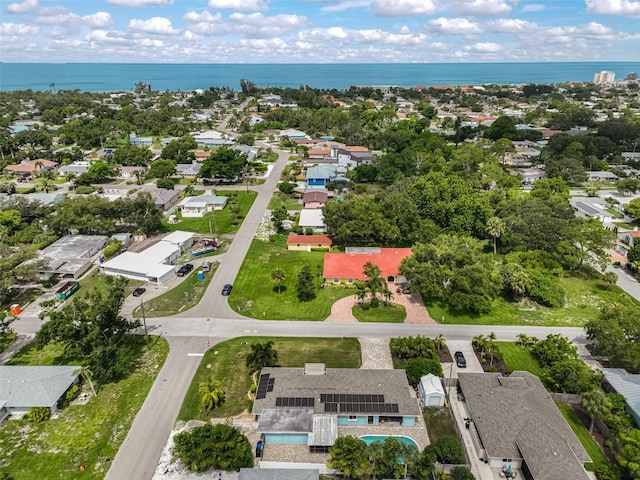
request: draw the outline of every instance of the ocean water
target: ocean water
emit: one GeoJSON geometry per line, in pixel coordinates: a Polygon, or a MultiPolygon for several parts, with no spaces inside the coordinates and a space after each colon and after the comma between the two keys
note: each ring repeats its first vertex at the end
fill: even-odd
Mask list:
{"type": "Polygon", "coordinates": [[[132,90],[135,83],[140,81],[149,83],[154,90],[190,91],[198,88],[205,89],[212,86],[240,89],[240,79],[245,78],[262,87],[276,86],[297,88],[303,84],[318,88],[345,89],[353,85],[366,86],[394,85],[407,87],[443,85],[544,83],[559,83],[573,81],[591,81],[595,72],[606,70],[615,72],[617,79],[621,79],[631,72],[640,73],[640,62],[565,62],[561,63],[501,63],[385,64],[151,64],[61,63],[55,64],[33,63],[0,63],[0,91],[26,90],[48,90],[53,83],[56,89],[76,90],[95,92],[132,90]]]}

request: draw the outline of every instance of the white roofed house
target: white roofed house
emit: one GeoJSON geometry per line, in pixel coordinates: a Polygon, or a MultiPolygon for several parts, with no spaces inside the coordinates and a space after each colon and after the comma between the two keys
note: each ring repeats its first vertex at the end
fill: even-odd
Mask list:
{"type": "Polygon", "coordinates": [[[203,217],[207,213],[216,210],[223,210],[228,201],[228,197],[224,196],[206,195],[197,196],[187,197],[180,202],[179,206],[180,206],[183,217],[203,217]]]}
{"type": "Polygon", "coordinates": [[[138,253],[130,252],[125,252],[106,262],[101,265],[102,272],[107,275],[122,276],[155,284],[162,285],[175,276],[175,269],[172,264],[189,248],[193,245],[193,232],[175,231],[165,237],[159,242],[138,253]]]}
{"type": "Polygon", "coordinates": [[[197,177],[200,171],[202,165],[199,163],[194,161],[193,163],[189,164],[176,164],[176,175],[174,176],[179,176],[183,178],[190,177],[197,177]]]}
{"type": "Polygon", "coordinates": [[[316,233],[326,233],[327,227],[324,221],[324,217],[321,209],[301,209],[298,224],[302,229],[311,228],[316,233]]]}

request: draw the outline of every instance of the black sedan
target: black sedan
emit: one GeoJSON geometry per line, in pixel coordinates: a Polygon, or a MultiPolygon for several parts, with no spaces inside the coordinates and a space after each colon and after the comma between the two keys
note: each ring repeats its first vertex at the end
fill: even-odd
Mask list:
{"type": "Polygon", "coordinates": [[[193,264],[188,263],[183,265],[179,268],[177,272],[177,276],[185,276],[190,272],[192,271],[194,267],[193,264]]]}
{"type": "Polygon", "coordinates": [[[132,294],[134,297],[138,297],[145,293],[147,289],[139,287],[141,288],[136,288],[132,293],[132,294]]]}
{"type": "Polygon", "coordinates": [[[226,296],[230,295],[232,289],[232,285],[230,284],[225,284],[222,290],[222,295],[226,296]]]}

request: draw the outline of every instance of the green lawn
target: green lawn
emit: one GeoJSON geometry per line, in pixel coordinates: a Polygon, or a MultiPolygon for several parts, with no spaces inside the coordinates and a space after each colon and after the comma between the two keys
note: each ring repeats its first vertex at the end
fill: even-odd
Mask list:
{"type": "Polygon", "coordinates": [[[274,210],[284,204],[287,210],[300,210],[303,208],[303,204],[297,199],[291,199],[291,197],[281,192],[276,192],[272,197],[269,203],[268,207],[270,210],[274,210]]]}
{"type": "Polygon", "coordinates": [[[207,234],[217,231],[218,235],[223,234],[235,233],[250,209],[257,195],[256,192],[249,190],[249,192],[241,191],[229,191],[219,190],[215,193],[220,196],[229,196],[235,198],[239,211],[236,219],[232,221],[231,205],[228,204],[223,210],[212,212],[208,212],[204,217],[198,218],[183,218],[177,223],[173,224],[169,224],[166,219],[161,220],[165,231],[171,232],[179,230],[203,234],[207,234]],[[214,214],[215,216],[215,226],[214,223],[214,214]]]}
{"type": "Polygon", "coordinates": [[[579,327],[598,317],[600,307],[613,304],[635,306],[640,304],[616,285],[607,290],[607,285],[602,279],[567,277],[561,279],[560,283],[565,291],[567,301],[565,308],[551,308],[543,307],[534,303],[522,307],[501,298],[494,300],[491,311],[487,314],[474,314],[466,312],[459,312],[451,309],[439,302],[425,301],[430,316],[440,323],[494,325],[532,325],[555,326],[570,326],[579,327]]]}
{"type": "MultiPolygon", "coordinates": [[[[287,251],[286,246],[286,236],[275,236],[273,242],[265,242],[255,239],[249,249],[235,282],[229,302],[234,311],[253,318],[304,320],[323,320],[329,316],[332,304],[337,300],[355,293],[353,289],[318,289],[316,299],[306,302],[300,302],[297,298],[295,288],[298,274],[304,265],[309,265],[313,274],[322,274],[324,252],[287,251]],[[270,281],[270,273],[277,268],[283,269],[285,277],[280,294],[276,285],[270,281]]],[[[322,280],[318,276],[317,285],[322,280]]]]}
{"type": "Polygon", "coordinates": [[[543,377],[545,372],[532,355],[530,351],[513,342],[496,342],[507,367],[511,371],[527,371],[541,378],[543,377]]]}
{"type": "Polygon", "coordinates": [[[596,442],[591,436],[588,431],[580,421],[575,413],[567,403],[558,403],[556,404],[585,449],[593,461],[593,463],[585,464],[585,468],[590,471],[594,471],[601,465],[609,464],[608,460],[596,442]]]}
{"type": "Polygon", "coordinates": [[[449,436],[457,438],[457,433],[451,417],[449,409],[434,407],[425,407],[422,410],[430,442],[433,444],[439,439],[443,437],[449,436]]]}
{"type": "MultiPolygon", "coordinates": [[[[153,337],[151,351],[142,354],[138,367],[132,374],[117,383],[102,385],[96,397],[91,397],[85,405],[71,405],[60,412],[57,418],[38,424],[31,424],[24,420],[8,420],[0,430],[0,448],[5,465],[1,468],[17,480],[86,478],[103,479],[109,467],[150,389],[169,351],[168,343],[164,339],[153,337]],[[81,475],[79,466],[85,466],[86,470],[81,475]]],[[[47,365],[64,358],[59,345],[36,352],[31,345],[15,357],[11,364],[47,365]]],[[[78,360],[66,359],[63,364],[79,364],[78,360]]],[[[85,385],[85,392],[90,390],[85,385]]]]}
{"type": "Polygon", "coordinates": [[[188,390],[177,420],[187,421],[194,419],[206,420],[198,392],[199,383],[207,380],[208,376],[220,381],[226,396],[226,401],[222,406],[213,411],[213,417],[226,417],[239,414],[250,406],[248,392],[253,382],[245,362],[246,356],[251,350],[249,346],[253,343],[275,342],[273,347],[278,353],[278,365],[284,367],[303,367],[306,362],[325,363],[328,368],[359,368],[361,364],[360,346],[358,340],[353,338],[332,339],[308,338],[261,337],[246,337],[233,339],[214,346],[206,352],[188,390]]]}
{"type": "Polygon", "coordinates": [[[17,336],[17,334],[15,333],[9,333],[7,334],[1,334],[0,337],[0,353],[4,352],[12,343],[17,336]]]}
{"type": "MultiPolygon", "coordinates": [[[[71,299],[75,297],[81,297],[87,294],[94,287],[102,290],[106,288],[107,284],[110,280],[115,279],[115,277],[101,274],[98,268],[96,268],[80,280],[80,289],[70,297],[71,299]]],[[[135,288],[142,286],[145,282],[129,279],[125,288],[125,295],[127,296],[131,294],[135,288]]],[[[62,286],[63,284],[63,280],[57,285],[62,286]]]]}
{"type": "MultiPolygon", "coordinates": [[[[217,268],[217,264],[213,262],[210,272],[204,272],[204,280],[200,281],[197,277],[198,269],[194,269],[185,280],[175,287],[167,292],[144,303],[145,316],[149,318],[170,316],[194,307],[200,302],[217,268]]],[[[142,318],[141,306],[135,308],[133,315],[136,318],[142,318]]]]}
{"type": "Polygon", "coordinates": [[[406,314],[406,310],[404,306],[392,303],[387,307],[382,304],[376,308],[370,308],[366,310],[357,305],[352,308],[352,312],[355,318],[360,322],[376,322],[399,323],[405,322],[406,314]]]}
{"type": "Polygon", "coordinates": [[[635,227],[635,225],[630,223],[624,222],[611,222],[615,225],[622,228],[629,230],[633,230],[635,227]]]}

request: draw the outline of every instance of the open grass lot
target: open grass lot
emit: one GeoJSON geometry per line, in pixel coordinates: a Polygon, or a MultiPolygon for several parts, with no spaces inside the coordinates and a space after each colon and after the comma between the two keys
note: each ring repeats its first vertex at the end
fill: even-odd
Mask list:
{"type": "Polygon", "coordinates": [[[425,302],[430,316],[440,323],[444,323],[465,324],[496,325],[533,325],[556,326],[570,326],[579,327],[598,316],[600,307],[613,304],[639,306],[639,303],[617,286],[612,286],[607,291],[607,285],[602,279],[596,279],[572,277],[566,277],[559,280],[566,294],[566,306],[562,308],[549,308],[540,306],[534,303],[522,306],[511,303],[501,298],[494,300],[492,309],[490,313],[480,315],[452,310],[439,302],[425,302]]]}
{"type": "Polygon", "coordinates": [[[587,430],[580,421],[578,417],[568,404],[564,403],[556,403],[559,409],[580,441],[582,445],[590,456],[594,463],[585,464],[585,468],[590,471],[594,471],[601,465],[607,464],[609,463],[607,459],[596,442],[591,436],[587,430]]]}
{"type": "Polygon", "coordinates": [[[257,195],[255,191],[229,191],[219,190],[215,193],[219,196],[229,196],[235,199],[239,208],[237,219],[232,222],[231,213],[231,209],[229,204],[222,210],[207,213],[204,217],[198,218],[182,218],[178,223],[170,224],[164,218],[162,222],[165,231],[170,232],[179,230],[203,234],[207,234],[214,230],[213,219],[215,214],[215,226],[218,234],[225,234],[234,233],[238,230],[243,218],[247,215],[257,195]]]}
{"type": "MultiPolygon", "coordinates": [[[[211,272],[204,272],[204,280],[200,281],[197,276],[198,269],[194,269],[183,282],[167,292],[144,303],[145,313],[146,317],[161,317],[174,315],[184,310],[194,307],[199,303],[207,288],[217,268],[217,264],[212,262],[211,272]]],[[[142,318],[142,313],[141,307],[136,307],[133,313],[134,318],[142,318]]]]}
{"type": "Polygon", "coordinates": [[[42,289],[33,287],[28,287],[26,288],[10,288],[0,304],[0,309],[5,310],[9,310],[10,306],[17,303],[23,308],[39,297],[45,292],[42,289]]]}
{"type": "Polygon", "coordinates": [[[269,210],[273,210],[284,204],[287,210],[300,210],[303,208],[303,204],[297,199],[291,199],[290,196],[285,194],[281,192],[276,192],[272,197],[268,205],[269,210]]]}
{"type": "MultiPolygon", "coordinates": [[[[313,274],[322,273],[324,252],[287,251],[285,236],[275,236],[273,242],[265,242],[255,239],[249,249],[235,282],[229,302],[232,308],[243,315],[258,319],[323,320],[330,315],[332,305],[336,300],[356,293],[351,289],[318,289],[316,299],[306,302],[301,302],[297,299],[295,287],[298,273],[305,264],[310,266],[313,274]],[[282,283],[281,293],[279,293],[276,284],[270,281],[270,273],[277,268],[283,269],[286,278],[282,283]]],[[[322,278],[318,277],[318,286],[322,278]]]]}
{"type": "Polygon", "coordinates": [[[451,417],[450,410],[446,408],[432,407],[425,407],[422,410],[430,442],[433,444],[439,439],[446,436],[457,437],[457,433],[451,417]]]}
{"type": "Polygon", "coordinates": [[[206,352],[188,390],[177,420],[187,421],[194,419],[206,420],[198,392],[199,383],[207,380],[208,376],[220,381],[226,394],[226,402],[211,413],[215,417],[227,417],[239,414],[251,405],[247,394],[253,381],[245,363],[247,354],[251,351],[250,344],[274,341],[273,347],[278,353],[278,365],[284,367],[303,367],[306,362],[325,363],[328,368],[359,368],[361,364],[360,344],[357,339],[351,338],[335,339],[267,337],[246,337],[233,339],[214,346],[206,352]]]}
{"type": "MultiPolygon", "coordinates": [[[[109,278],[115,280],[115,277],[109,277],[111,276],[101,274],[97,268],[96,268],[79,281],[80,285],[80,289],[69,298],[71,299],[84,296],[93,288],[97,288],[101,290],[105,289],[109,278]]],[[[131,294],[135,288],[142,286],[145,282],[129,279],[125,288],[125,293],[127,296],[131,294]]],[[[58,288],[64,284],[64,281],[60,281],[56,288],[58,288]]]]}
{"type": "Polygon", "coordinates": [[[370,308],[366,310],[357,305],[352,308],[352,312],[355,318],[360,322],[376,322],[399,323],[405,322],[406,314],[406,310],[404,306],[392,303],[390,303],[388,307],[383,304],[376,308],[370,308]]]}
{"type": "Polygon", "coordinates": [[[544,371],[539,365],[528,349],[522,347],[516,343],[512,342],[496,342],[499,348],[501,354],[509,371],[527,371],[541,378],[544,376],[544,371]]]}
{"type": "MultiPolygon", "coordinates": [[[[16,480],[89,478],[94,479],[104,478],[109,466],[147,395],[169,351],[168,343],[163,339],[153,337],[151,351],[143,353],[135,371],[126,378],[118,382],[101,386],[97,397],[91,397],[85,405],[71,405],[59,413],[57,417],[39,424],[31,424],[24,420],[9,420],[0,429],[0,448],[5,465],[3,469],[16,480]],[[87,469],[83,472],[79,472],[82,465],[87,469]]],[[[78,360],[64,359],[60,345],[37,352],[30,345],[16,356],[11,364],[47,365],[54,364],[79,364],[78,360]]],[[[86,385],[84,391],[90,391],[86,385]]]]}

